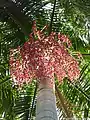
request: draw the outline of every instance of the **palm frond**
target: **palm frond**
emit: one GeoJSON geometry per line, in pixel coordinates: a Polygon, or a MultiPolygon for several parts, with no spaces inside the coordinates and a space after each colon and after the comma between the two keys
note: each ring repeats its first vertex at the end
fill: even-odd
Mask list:
{"type": "Polygon", "coordinates": [[[33,113],[34,112],[35,113],[34,108],[35,101],[36,95],[36,91],[35,84],[29,86],[25,86],[27,87],[25,88],[24,89],[20,91],[19,96],[16,100],[15,102],[13,111],[14,111],[16,117],[20,118],[20,120],[27,120],[33,118],[33,115],[34,115],[34,118],[35,116],[36,115],[34,114],[33,113]],[[34,90],[35,87],[35,92],[34,90]]]}
{"type": "Polygon", "coordinates": [[[69,104],[68,103],[65,99],[62,94],[58,88],[56,84],[55,83],[55,87],[58,97],[56,98],[59,98],[59,102],[61,103],[61,106],[57,106],[60,110],[61,108],[65,111],[62,113],[65,113],[64,117],[67,118],[73,118],[73,114],[69,104]]]}
{"type": "Polygon", "coordinates": [[[90,114],[89,112],[90,110],[89,106],[90,102],[90,81],[89,70],[90,72],[89,68],[90,69],[88,63],[87,64],[87,65],[85,63],[84,67],[82,67],[81,74],[81,76],[85,76],[81,78],[83,79],[81,80],[77,80],[77,81],[76,83],[72,83],[71,81],[71,85],[69,82],[65,81],[64,81],[63,85],[60,85],[61,91],[62,89],[63,94],[68,101],[69,99],[69,103],[70,102],[72,107],[71,107],[75,115],[73,115],[79,118],[81,117],[81,118],[85,117],[86,115],[88,119],[90,114]],[[82,115],[82,111],[83,112],[85,113],[85,115],[85,116],[82,115]],[[86,112],[86,114],[85,111],[85,109],[87,109],[86,112]],[[89,67],[85,67],[87,66],[88,65],[88,66],[89,67]]]}

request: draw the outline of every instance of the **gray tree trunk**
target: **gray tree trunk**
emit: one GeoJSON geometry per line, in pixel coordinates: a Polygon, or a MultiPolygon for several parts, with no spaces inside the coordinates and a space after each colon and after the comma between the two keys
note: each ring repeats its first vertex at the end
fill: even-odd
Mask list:
{"type": "Polygon", "coordinates": [[[36,120],[58,120],[57,116],[56,107],[56,103],[55,92],[53,88],[55,87],[50,87],[49,82],[45,81],[44,83],[39,83],[38,93],[37,97],[37,101],[36,114],[36,120]]]}

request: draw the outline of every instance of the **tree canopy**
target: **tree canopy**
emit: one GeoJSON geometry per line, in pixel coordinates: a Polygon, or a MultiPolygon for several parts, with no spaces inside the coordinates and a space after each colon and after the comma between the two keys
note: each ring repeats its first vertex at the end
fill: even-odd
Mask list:
{"type": "Polygon", "coordinates": [[[38,28],[38,29],[42,29],[45,25],[48,25],[48,34],[50,34],[52,30],[53,31],[57,33],[58,32],[67,35],[70,39],[72,43],[73,47],[71,48],[70,53],[76,57],[76,55],[80,52],[82,56],[79,61],[80,71],[80,75],[79,80],[78,78],[76,82],[71,82],[66,79],[64,79],[63,83],[59,84],[56,77],[55,83],[56,83],[57,108],[58,117],[61,119],[67,116],[73,115],[78,118],[82,119],[83,118],[90,118],[90,4],[89,0],[54,0],[4,0],[0,0],[0,119],[11,120],[21,120],[19,119],[26,120],[30,119],[34,120],[35,119],[35,115],[37,87],[36,81],[34,80],[31,85],[24,85],[24,87],[20,90],[18,90],[18,86],[15,85],[11,79],[10,75],[9,66],[9,52],[11,48],[18,48],[16,47],[21,46],[28,40],[29,36],[29,35],[32,31],[32,23],[35,19],[36,20],[38,28]]]}

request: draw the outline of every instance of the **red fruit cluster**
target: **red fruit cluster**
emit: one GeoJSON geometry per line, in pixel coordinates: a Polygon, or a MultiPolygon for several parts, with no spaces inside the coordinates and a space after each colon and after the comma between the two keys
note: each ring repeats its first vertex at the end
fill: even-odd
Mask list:
{"type": "Polygon", "coordinates": [[[37,36],[37,40],[35,40],[31,32],[30,37],[30,38],[28,42],[25,42],[23,46],[16,49],[12,49],[10,53],[10,72],[13,79],[17,84],[21,85],[24,83],[30,83],[32,80],[33,79],[41,80],[42,81],[46,79],[50,80],[52,83],[54,80],[54,75],[55,73],[57,77],[60,82],[64,79],[63,78],[67,77],[71,80],[76,79],[79,75],[80,73],[78,63],[68,52],[68,51],[64,44],[66,41],[67,46],[69,47],[71,46],[71,42],[70,41],[65,35],[61,35],[60,33],[57,34],[53,32],[48,36],[45,36],[42,31],[36,29],[36,23],[34,22],[33,30],[34,36],[37,36]]]}

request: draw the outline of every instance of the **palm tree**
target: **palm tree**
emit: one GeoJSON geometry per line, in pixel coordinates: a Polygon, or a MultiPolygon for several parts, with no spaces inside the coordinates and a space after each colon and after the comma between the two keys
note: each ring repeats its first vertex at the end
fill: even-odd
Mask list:
{"type": "MultiPolygon", "coordinates": [[[[69,102],[72,103],[71,107],[72,111],[75,111],[74,115],[75,114],[76,114],[80,117],[82,113],[81,111],[84,111],[84,117],[88,117],[89,115],[89,96],[88,98],[89,92],[89,66],[88,62],[89,58],[89,44],[88,44],[84,41],[83,40],[83,34],[85,34],[88,41],[89,37],[89,34],[85,33],[85,30],[88,26],[85,27],[85,20],[84,22],[85,19],[89,25],[89,20],[87,17],[89,8],[87,6],[89,5],[88,1],[84,2],[81,1],[80,3],[75,1],[66,1],[59,3],[61,2],[56,1],[55,9],[53,9],[52,20],[54,21],[52,22],[51,23],[50,20],[49,12],[51,15],[51,11],[44,8],[45,12],[45,14],[40,14],[42,13],[40,12],[44,13],[43,8],[41,12],[40,10],[41,2],[39,7],[33,8],[34,9],[38,8],[37,9],[36,15],[34,12],[29,18],[29,20],[36,16],[38,24],[38,26],[42,26],[41,27],[50,22],[50,23],[50,30],[51,28],[55,31],[60,31],[65,34],[69,33],[68,34],[72,40],[74,49],[77,50],[81,51],[82,54],[84,58],[84,60],[81,64],[81,69],[82,67],[81,73],[80,80],[74,84],[65,82],[61,85],[58,85],[59,89],[60,88],[61,92],[69,102]],[[59,15],[55,13],[58,13],[59,8],[62,8],[62,10],[59,15]],[[80,6],[81,3],[82,5],[84,9],[83,10],[80,6]],[[78,9],[82,10],[82,14],[80,13],[78,9]],[[86,16],[83,14],[84,12],[86,15],[86,16]],[[82,97],[82,99],[84,100],[80,101],[82,97]],[[63,12],[63,8],[65,9],[63,12]],[[86,5],[84,4],[87,3],[86,5]],[[46,21],[43,20],[45,19],[46,21]],[[59,26],[61,27],[56,27],[59,26]],[[87,15],[86,13],[87,11],[87,15]],[[54,17],[53,15],[54,13],[54,17]],[[66,19],[66,23],[65,21],[66,19]]],[[[7,119],[15,119],[12,117],[14,113],[10,114],[12,110],[13,106],[18,98],[14,97],[16,96],[16,90],[14,87],[12,90],[12,85],[10,80],[9,77],[7,77],[6,71],[8,71],[8,49],[11,47],[16,47],[19,45],[23,44],[25,40],[24,35],[25,34],[26,36],[28,33],[27,27],[23,27],[24,23],[20,21],[17,16],[14,15],[16,14],[10,13],[14,11],[13,10],[9,10],[6,6],[5,11],[5,12],[2,10],[1,9],[2,15],[1,17],[3,21],[7,21],[7,23],[1,24],[1,28],[3,32],[2,31],[1,38],[2,38],[1,45],[1,50],[3,53],[2,57],[3,63],[1,63],[2,67],[1,72],[2,73],[1,80],[1,87],[0,91],[3,91],[0,93],[3,93],[1,98],[2,102],[1,106],[3,106],[4,116],[7,119]],[[10,106],[8,110],[8,112],[5,103],[5,101],[9,101],[7,105],[7,107],[10,106]],[[13,18],[14,21],[12,21],[12,19],[10,19],[13,18]],[[20,25],[18,26],[18,28],[16,24],[20,25]],[[3,87],[5,86],[10,86],[8,87],[3,87]],[[8,15],[12,16],[10,17],[12,18],[9,17],[8,15]],[[3,85],[2,87],[2,83],[4,83],[3,85]],[[10,26],[13,25],[13,27],[10,26]],[[7,29],[8,31],[8,32],[6,31],[7,29]],[[6,43],[3,42],[6,41],[6,43]],[[22,32],[21,30],[22,27],[22,32]],[[15,20],[15,24],[14,22],[15,20]],[[22,38],[22,42],[21,40],[22,38]],[[8,81],[8,85],[7,83],[8,81]]],[[[16,110],[18,114],[25,113],[27,113],[28,114],[24,114],[20,117],[27,116],[28,116],[29,109],[27,109],[31,107],[28,104],[29,100],[27,100],[29,97],[26,93],[24,97],[23,95],[19,101],[18,101],[20,104],[17,104],[17,107],[14,107],[16,110]],[[26,104],[22,105],[22,102],[22,100],[24,104],[24,100],[26,104]],[[25,107],[25,111],[23,110],[25,107]]],[[[19,14],[25,13],[24,14],[26,18],[28,14],[29,16],[28,9],[30,7],[27,7],[26,11],[24,8],[24,12],[23,12],[19,14]]],[[[19,6],[18,1],[16,5],[16,7],[21,11],[22,8],[23,10],[23,6],[20,6],[20,10],[18,6],[19,6]]],[[[62,107],[58,105],[58,102],[57,101],[58,108],[59,109],[61,110],[62,107]]],[[[29,4],[27,4],[28,1],[27,0],[26,4],[24,3],[23,4],[27,6],[31,5],[29,4]]],[[[47,3],[51,3],[51,9],[53,5],[54,7],[53,0],[52,3],[50,2],[47,3]]],[[[34,90],[32,92],[34,95],[34,90]]],[[[58,97],[57,100],[58,101],[59,100],[60,101],[58,97]]],[[[23,1],[19,1],[20,3],[23,1]]],[[[23,20],[25,19],[20,19],[23,20]]],[[[29,26],[31,25],[26,25],[29,26]]]]}

